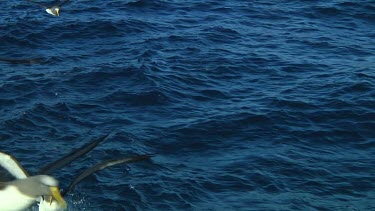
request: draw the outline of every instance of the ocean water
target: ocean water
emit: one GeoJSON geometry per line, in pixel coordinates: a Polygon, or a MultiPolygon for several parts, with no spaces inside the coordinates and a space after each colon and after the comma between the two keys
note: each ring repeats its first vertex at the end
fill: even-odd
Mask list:
{"type": "Polygon", "coordinates": [[[63,189],[82,170],[103,160],[138,154],[153,153],[158,154],[149,161],[111,167],[95,174],[83,181],[66,197],[70,210],[375,210],[375,2],[371,0],[335,0],[319,1],[285,0],[275,1],[257,0],[199,1],[155,0],[71,1],[62,7],[60,17],[54,17],[46,13],[43,8],[22,0],[7,0],[0,3],[0,150],[14,155],[29,171],[33,172],[89,141],[111,132],[109,138],[86,156],[53,174],[60,182],[63,189]]]}

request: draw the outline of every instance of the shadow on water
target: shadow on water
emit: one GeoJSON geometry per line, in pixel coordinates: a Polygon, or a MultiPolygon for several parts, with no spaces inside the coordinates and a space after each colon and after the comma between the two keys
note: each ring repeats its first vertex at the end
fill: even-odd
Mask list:
{"type": "Polygon", "coordinates": [[[45,61],[45,59],[41,58],[25,58],[21,59],[7,58],[0,58],[0,62],[3,62],[13,64],[21,64],[28,65],[37,64],[41,63],[45,61]]]}

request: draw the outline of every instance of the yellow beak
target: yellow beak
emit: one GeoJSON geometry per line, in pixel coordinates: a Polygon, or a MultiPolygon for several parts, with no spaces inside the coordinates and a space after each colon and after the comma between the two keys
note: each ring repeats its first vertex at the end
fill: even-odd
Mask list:
{"type": "Polygon", "coordinates": [[[50,188],[52,195],[53,198],[57,200],[56,201],[60,204],[63,209],[66,209],[67,207],[67,205],[65,201],[61,195],[58,187],[50,187],[50,188]]]}

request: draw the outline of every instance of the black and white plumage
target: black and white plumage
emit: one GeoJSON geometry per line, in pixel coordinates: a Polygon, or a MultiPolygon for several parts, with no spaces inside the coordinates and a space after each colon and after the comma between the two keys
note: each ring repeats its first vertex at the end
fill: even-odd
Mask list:
{"type": "MultiPolygon", "coordinates": [[[[68,187],[65,190],[62,194],[55,192],[60,190],[56,187],[53,192],[46,189],[34,189],[38,191],[29,196],[24,197],[17,192],[18,189],[25,189],[27,190],[32,186],[27,184],[36,185],[38,181],[38,184],[44,184],[42,182],[47,180],[36,180],[42,176],[45,178],[50,178],[50,181],[56,181],[57,185],[59,183],[52,177],[46,175],[40,175],[32,177],[20,164],[13,156],[0,152],[0,166],[9,172],[13,177],[17,178],[16,180],[7,182],[0,183],[0,210],[22,210],[30,206],[37,201],[39,202],[39,211],[51,211],[64,210],[67,206],[62,196],[73,190],[76,185],[87,177],[98,171],[117,164],[130,163],[148,159],[154,155],[149,154],[110,160],[105,161],[88,168],[75,177],[68,187]],[[15,204],[11,201],[16,199],[22,203],[15,204]],[[14,209],[4,209],[10,207],[8,206],[13,206],[14,209]],[[2,202],[7,199],[8,204],[2,202]],[[19,188],[14,188],[15,183],[19,188]],[[10,197],[15,195],[15,198],[10,197]]],[[[108,137],[108,134],[81,147],[73,151],[67,155],[48,165],[39,170],[37,174],[50,174],[57,170],[67,165],[76,159],[86,154],[108,137]]],[[[49,185],[53,183],[45,183],[49,185]]],[[[43,187],[49,187],[48,185],[43,187]]]]}
{"type": "MultiPolygon", "coordinates": [[[[27,184],[34,184],[38,180],[30,179],[30,175],[13,156],[2,152],[0,152],[0,166],[4,168],[8,173],[16,179],[11,181],[0,183],[0,210],[23,210],[36,202],[39,202],[39,210],[51,211],[60,210],[64,210],[66,207],[66,203],[61,203],[57,200],[52,200],[48,195],[41,191],[35,192],[38,193],[30,196],[22,194],[19,190],[23,188],[29,189],[30,185],[27,184]]],[[[39,175],[50,174],[54,172],[54,171],[67,165],[76,159],[86,154],[107,138],[110,134],[107,134],[77,149],[40,169],[37,174],[39,175]]],[[[58,181],[51,177],[53,180],[58,181]]]]}
{"type": "Polygon", "coordinates": [[[0,182],[0,210],[15,210],[13,211],[23,210],[33,205],[36,201],[40,200],[40,196],[52,197],[58,202],[57,204],[63,209],[65,209],[67,205],[60,193],[58,186],[58,181],[52,177],[47,175],[39,175],[30,177],[29,175],[16,159],[12,156],[2,152],[0,152],[0,166],[7,170],[10,174],[17,179],[9,181],[4,181],[0,182]]]}
{"type": "Polygon", "coordinates": [[[71,0],[66,0],[56,5],[50,6],[45,5],[41,3],[30,0],[26,0],[30,2],[38,5],[45,8],[46,12],[54,16],[60,16],[60,8],[69,1],[71,0]]]}
{"type": "MultiPolygon", "coordinates": [[[[140,155],[138,156],[129,157],[118,159],[108,160],[95,165],[89,168],[88,168],[75,177],[68,187],[62,192],[62,196],[64,196],[68,193],[74,190],[74,187],[80,182],[89,176],[96,172],[104,169],[108,167],[116,165],[121,164],[136,162],[144,160],[146,160],[152,157],[154,155],[140,155]]],[[[39,204],[39,211],[58,211],[63,210],[63,208],[60,203],[56,200],[49,201],[47,200],[41,200],[39,204]]]]}

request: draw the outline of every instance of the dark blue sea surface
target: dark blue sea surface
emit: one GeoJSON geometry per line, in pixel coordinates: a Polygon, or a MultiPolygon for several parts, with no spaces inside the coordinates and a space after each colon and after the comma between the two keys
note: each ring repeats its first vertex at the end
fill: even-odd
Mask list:
{"type": "Polygon", "coordinates": [[[60,181],[62,189],[82,170],[103,160],[145,153],[157,154],[151,161],[115,166],[96,173],[82,182],[66,197],[70,210],[375,210],[375,2],[371,0],[345,0],[309,1],[298,0],[262,1],[215,0],[197,1],[156,0],[72,1],[61,7],[61,17],[54,17],[46,13],[43,8],[23,0],[0,1],[0,150],[12,154],[30,171],[34,171],[92,140],[108,133],[112,132],[108,139],[87,155],[53,174],[60,181]]]}

